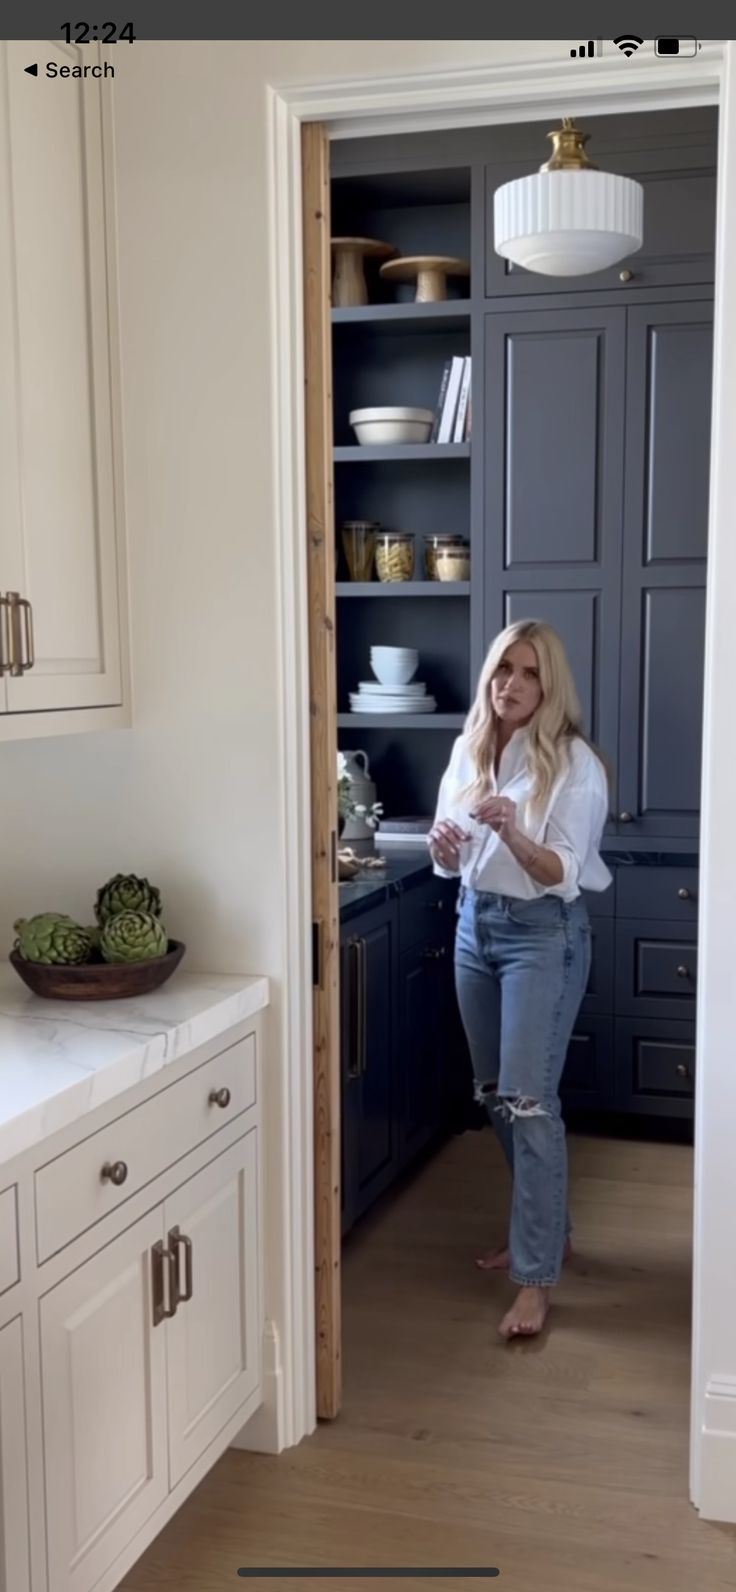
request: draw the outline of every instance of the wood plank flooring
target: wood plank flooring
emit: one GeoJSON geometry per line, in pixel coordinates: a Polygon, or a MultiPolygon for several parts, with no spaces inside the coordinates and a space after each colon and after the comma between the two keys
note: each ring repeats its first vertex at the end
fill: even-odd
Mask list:
{"type": "MultiPolygon", "coordinates": [[[[278,1459],[229,1451],[122,1584],[126,1592],[217,1592],[235,1588],[238,1565],[494,1566],[502,1572],[498,1580],[387,1580],[387,1592],[497,1587],[509,1592],[731,1592],[736,1584],[736,1529],[701,1522],[688,1501],[688,1456],[692,1152],[684,1147],[570,1137],[572,1210],[577,1258],[566,1271],[544,1339],[506,1347],[496,1336],[496,1323],[511,1292],[507,1281],[477,1272],[473,1255],[502,1233],[507,1201],[507,1180],[493,1136],[484,1131],[453,1140],[396,1198],[390,1200],[348,1241],[344,1261],[344,1406],[339,1419],[278,1459]]],[[[362,1583],[341,1578],[313,1583],[257,1580],[250,1586],[354,1592],[362,1583]]]]}

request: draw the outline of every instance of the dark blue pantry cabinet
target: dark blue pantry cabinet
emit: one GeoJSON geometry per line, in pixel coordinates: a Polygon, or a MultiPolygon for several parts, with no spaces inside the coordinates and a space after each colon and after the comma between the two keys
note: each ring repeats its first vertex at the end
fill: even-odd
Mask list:
{"type": "MultiPolygon", "coordinates": [[[[523,617],[545,618],[560,631],[570,653],[588,729],[606,755],[611,777],[610,817],[604,843],[615,856],[613,889],[590,903],[594,933],[594,969],[566,1067],[565,1090],[569,1109],[687,1118],[692,1116],[697,962],[697,878],[709,472],[717,113],[704,108],[584,120],[592,157],[605,169],[635,174],[645,186],[645,243],[641,252],[599,276],[562,281],[513,270],[492,251],[492,198],[500,182],[536,169],[545,157],[545,124],[335,142],[333,148],[332,233],[381,238],[405,253],[450,253],[470,260],[470,280],[451,279],[447,301],[417,305],[411,285],[394,288],[368,267],[368,305],[333,309],[333,333],[339,746],[365,748],[387,814],[431,813],[454,737],[461,729],[487,645],[504,623],[523,617]],[[397,403],[434,407],[445,362],[456,353],[472,355],[471,439],[452,446],[357,448],[347,420],[352,406],[397,403]],[[419,717],[352,715],[348,695],[369,673],[369,647],[378,641],[418,647],[419,674],[438,701],[438,713],[419,717]],[[416,534],[417,559],[411,583],[351,582],[339,538],[343,520],[362,518],[416,534]],[[422,555],[424,535],[458,532],[470,540],[470,581],[453,585],[427,580],[422,555]]],[[[436,1002],[444,987],[423,939],[407,940],[402,913],[418,886],[415,879],[400,897],[384,900],[365,935],[346,921],[343,948],[343,1045],[352,1072],[346,1082],[345,1153],[349,1219],[431,1138],[444,1085],[433,1036],[444,1031],[436,1002]]]]}

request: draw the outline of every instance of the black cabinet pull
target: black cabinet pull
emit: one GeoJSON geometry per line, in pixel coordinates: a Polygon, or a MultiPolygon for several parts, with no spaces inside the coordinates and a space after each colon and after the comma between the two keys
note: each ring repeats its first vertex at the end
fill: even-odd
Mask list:
{"type": "Polygon", "coordinates": [[[154,1328],[165,1319],[175,1316],[177,1305],[177,1289],[175,1271],[173,1267],[174,1257],[171,1251],[165,1247],[162,1241],[157,1241],[152,1247],[152,1303],[154,1328]],[[168,1289],[165,1283],[165,1273],[168,1273],[168,1289]],[[167,1291],[169,1303],[165,1303],[167,1291]]]}
{"type": "Polygon", "coordinates": [[[113,1163],[106,1162],[103,1166],[100,1174],[102,1181],[108,1181],[119,1188],[126,1181],[128,1174],[128,1169],[127,1164],[121,1160],[113,1163]]]}
{"type": "Polygon", "coordinates": [[[229,1105],[231,1098],[231,1093],[227,1086],[211,1090],[208,1097],[209,1103],[224,1109],[229,1105]]]}
{"type": "Polygon", "coordinates": [[[691,976],[689,968],[683,964],[677,965],[677,976],[682,979],[686,979],[691,976]]]}
{"type": "Polygon", "coordinates": [[[168,1243],[172,1258],[174,1305],[175,1309],[180,1303],[191,1301],[193,1294],[193,1267],[192,1262],[193,1246],[191,1238],[181,1232],[177,1225],[168,1233],[168,1243]],[[179,1251],[183,1248],[185,1259],[185,1272],[184,1289],[180,1285],[179,1251]]]}

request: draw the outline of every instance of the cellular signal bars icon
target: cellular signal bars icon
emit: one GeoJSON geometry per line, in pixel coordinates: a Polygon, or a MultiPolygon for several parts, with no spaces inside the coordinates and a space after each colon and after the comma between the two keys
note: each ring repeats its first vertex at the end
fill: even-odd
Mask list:
{"type": "Polygon", "coordinates": [[[579,58],[583,59],[601,55],[602,51],[602,40],[589,40],[576,47],[571,47],[570,52],[571,58],[579,58]]]}

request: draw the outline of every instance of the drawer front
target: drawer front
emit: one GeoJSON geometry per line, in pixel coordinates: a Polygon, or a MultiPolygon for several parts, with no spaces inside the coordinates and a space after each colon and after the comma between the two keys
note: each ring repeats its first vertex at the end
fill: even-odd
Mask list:
{"type": "Polygon", "coordinates": [[[39,1262],[45,1261],[238,1115],[252,1106],[256,1098],[256,1035],[251,1034],[41,1168],[35,1177],[37,1254],[39,1262]],[[120,1185],[103,1176],[103,1168],[112,1167],[121,1162],[126,1172],[120,1185]],[[212,1097],[226,1090],[222,1104],[212,1097]]]}
{"type": "Polygon", "coordinates": [[[581,1015],[569,1045],[561,1086],[563,1108],[594,1111],[611,1109],[613,1104],[613,1018],[581,1015]]]}
{"type": "Polygon", "coordinates": [[[399,902],[399,950],[404,951],[425,940],[442,940],[451,937],[454,924],[453,912],[457,889],[456,883],[433,876],[401,894],[399,902]]]}
{"type": "Polygon", "coordinates": [[[612,918],[614,914],[615,886],[615,877],[614,870],[610,869],[614,876],[614,881],[606,890],[593,892],[585,890],[581,892],[582,899],[586,906],[591,919],[612,918]]]}
{"type": "Polygon", "coordinates": [[[16,1186],[12,1185],[0,1194],[0,1295],[19,1280],[20,1272],[18,1247],[16,1186]]]}
{"type": "Polygon", "coordinates": [[[629,1019],[616,1019],[616,1104],[620,1110],[652,1115],[692,1118],[695,1081],[695,1028],[693,1023],[629,1019]]]}
{"type": "Polygon", "coordinates": [[[617,923],[616,972],[616,1010],[623,1014],[693,1020],[695,1015],[695,1001],[697,978],[697,946],[694,935],[675,937],[671,923],[654,920],[624,921],[617,923]]]}
{"type": "Polygon", "coordinates": [[[619,865],[616,870],[616,910],[619,917],[667,919],[692,929],[697,924],[698,902],[698,870],[691,867],[651,867],[619,865]]]}
{"type": "Polygon", "coordinates": [[[587,1014],[612,1014],[614,1007],[614,927],[613,920],[609,918],[591,919],[591,968],[586,992],[582,1005],[582,1011],[587,1014]]]}

